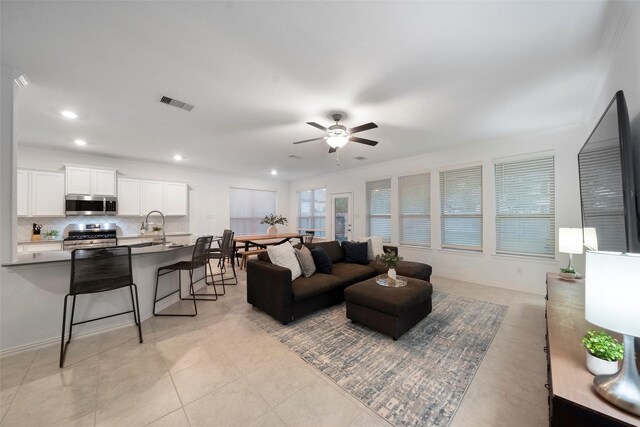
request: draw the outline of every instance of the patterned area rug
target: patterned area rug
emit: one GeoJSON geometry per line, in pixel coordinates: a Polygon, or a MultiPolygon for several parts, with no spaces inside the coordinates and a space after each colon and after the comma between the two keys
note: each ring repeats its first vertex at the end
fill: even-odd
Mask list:
{"type": "Polygon", "coordinates": [[[306,361],[391,423],[397,426],[447,426],[456,411],[507,311],[508,307],[466,298],[453,296],[440,292],[433,292],[433,312],[395,342],[386,336],[346,319],[344,303],[309,315],[287,325],[283,325],[267,315],[257,310],[249,316],[256,325],[277,338],[306,361]]]}

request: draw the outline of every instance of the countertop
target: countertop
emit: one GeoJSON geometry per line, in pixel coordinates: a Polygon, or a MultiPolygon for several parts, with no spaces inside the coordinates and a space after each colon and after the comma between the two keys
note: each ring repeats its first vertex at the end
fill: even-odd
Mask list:
{"type": "MultiPolygon", "coordinates": [[[[116,236],[118,239],[139,238],[157,238],[162,233],[149,233],[147,234],[127,234],[116,236]]],[[[62,243],[64,239],[59,238],[51,240],[45,239],[33,241],[31,240],[22,240],[18,241],[18,244],[30,244],[53,243],[62,243]]],[[[183,232],[172,232],[170,233],[166,233],[166,237],[177,236],[191,236],[193,233],[183,232]]]]}
{"type": "MultiPolygon", "coordinates": [[[[27,265],[33,265],[66,261],[70,261],[71,257],[71,251],[46,251],[44,252],[40,252],[23,254],[19,254],[17,260],[11,263],[2,264],[2,267],[9,267],[27,265]]],[[[193,248],[193,244],[173,247],[165,245],[157,245],[138,248],[132,248],[132,256],[159,253],[170,252],[187,248],[193,248]]]]}

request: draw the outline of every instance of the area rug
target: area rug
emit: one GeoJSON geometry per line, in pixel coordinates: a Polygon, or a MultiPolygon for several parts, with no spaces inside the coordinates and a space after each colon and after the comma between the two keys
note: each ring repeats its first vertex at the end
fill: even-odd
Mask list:
{"type": "Polygon", "coordinates": [[[507,311],[508,307],[468,298],[453,296],[440,292],[433,292],[433,312],[401,337],[398,341],[346,319],[344,303],[306,316],[287,325],[283,325],[268,315],[257,310],[248,316],[253,323],[279,340],[306,361],[395,426],[447,426],[456,411],[507,311]]]}

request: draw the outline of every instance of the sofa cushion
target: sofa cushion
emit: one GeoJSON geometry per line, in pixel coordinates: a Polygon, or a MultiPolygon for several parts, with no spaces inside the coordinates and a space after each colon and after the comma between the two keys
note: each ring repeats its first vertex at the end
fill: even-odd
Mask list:
{"type": "Polygon", "coordinates": [[[317,243],[305,244],[309,249],[313,249],[315,247],[322,247],[329,256],[332,263],[343,262],[344,260],[344,253],[342,248],[339,242],[334,240],[334,241],[319,242],[317,243]]]}
{"type": "Polygon", "coordinates": [[[350,242],[346,241],[342,243],[345,256],[344,261],[347,263],[353,263],[357,264],[366,265],[369,263],[368,254],[368,243],[366,242],[361,243],[357,242],[350,242]]]}
{"type": "Polygon", "coordinates": [[[309,249],[303,246],[299,249],[294,248],[295,253],[301,267],[302,273],[306,278],[314,274],[316,270],[313,257],[309,249]]]}
{"type": "Polygon", "coordinates": [[[338,263],[333,265],[332,275],[338,277],[343,285],[350,285],[370,278],[376,275],[375,271],[368,266],[350,263],[338,263]]]}
{"type": "Polygon", "coordinates": [[[318,295],[326,293],[340,285],[340,279],[332,275],[317,272],[309,277],[301,276],[292,282],[292,292],[294,301],[304,300],[318,295]]]}
{"type": "Polygon", "coordinates": [[[286,242],[276,246],[268,246],[267,251],[272,262],[274,264],[291,270],[292,280],[294,280],[303,274],[298,260],[295,254],[295,250],[289,242],[286,242]]]}
{"type": "Polygon", "coordinates": [[[358,240],[361,242],[368,242],[368,260],[375,260],[376,256],[384,254],[383,240],[383,236],[370,236],[366,237],[362,237],[358,240]]]}
{"type": "Polygon", "coordinates": [[[329,256],[325,250],[321,246],[317,246],[310,250],[316,267],[316,271],[320,273],[329,274],[332,272],[332,262],[329,256]]]}
{"type": "MultiPolygon", "coordinates": [[[[419,279],[422,280],[429,281],[432,272],[432,268],[430,265],[422,263],[409,261],[400,261],[395,269],[397,274],[401,276],[419,279]]],[[[368,266],[375,270],[376,274],[382,274],[387,273],[388,269],[381,263],[377,261],[371,261],[368,266]]]]}

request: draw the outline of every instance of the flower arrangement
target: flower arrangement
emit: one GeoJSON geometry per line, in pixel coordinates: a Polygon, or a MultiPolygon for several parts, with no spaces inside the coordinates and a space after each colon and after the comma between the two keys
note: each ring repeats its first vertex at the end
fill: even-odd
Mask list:
{"type": "Polygon", "coordinates": [[[404,258],[397,256],[395,252],[388,248],[385,253],[380,255],[376,255],[376,260],[384,265],[388,269],[395,269],[396,265],[404,258]]]}
{"type": "Polygon", "coordinates": [[[568,268],[562,268],[560,269],[562,273],[571,274],[575,274],[576,272],[575,268],[571,267],[566,267],[568,268]]]}
{"type": "Polygon", "coordinates": [[[271,226],[278,225],[287,225],[288,221],[287,218],[280,215],[268,214],[270,215],[266,215],[261,221],[260,224],[267,224],[271,226]]]}
{"type": "Polygon", "coordinates": [[[613,362],[623,359],[624,351],[624,346],[607,333],[601,330],[588,330],[586,334],[581,341],[583,345],[590,354],[600,359],[613,362]]]}

